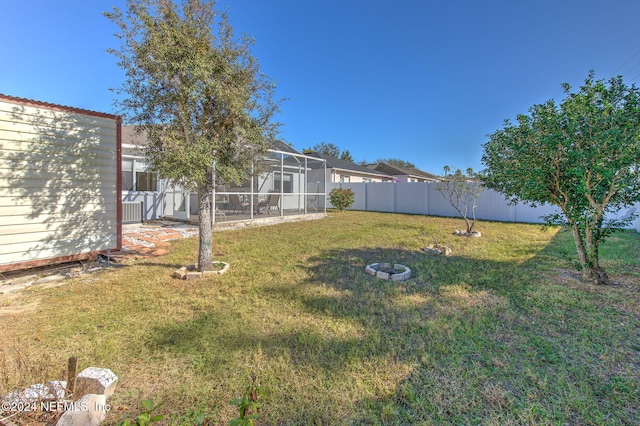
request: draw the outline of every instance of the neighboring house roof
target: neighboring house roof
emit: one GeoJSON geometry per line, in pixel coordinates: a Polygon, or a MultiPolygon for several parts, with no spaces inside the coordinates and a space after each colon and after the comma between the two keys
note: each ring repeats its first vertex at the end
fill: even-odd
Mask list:
{"type": "Polygon", "coordinates": [[[327,169],[333,169],[358,173],[363,174],[372,175],[384,178],[390,178],[391,176],[389,174],[371,169],[367,167],[363,166],[328,155],[315,152],[311,152],[307,155],[314,157],[326,160],[326,165],[327,169]]]}
{"type": "Polygon", "coordinates": [[[379,163],[367,165],[368,168],[382,172],[392,176],[407,176],[415,178],[424,179],[435,181],[442,180],[439,176],[429,173],[423,171],[415,168],[403,168],[388,164],[389,163],[379,163]]]}
{"type": "Polygon", "coordinates": [[[139,133],[135,131],[135,126],[129,125],[125,125],[127,126],[122,126],[122,138],[123,144],[127,144],[139,146],[147,146],[147,139],[144,133],[139,133]]]}
{"type": "Polygon", "coordinates": [[[282,152],[296,154],[300,155],[301,153],[296,150],[291,146],[285,142],[277,139],[273,141],[271,145],[271,149],[282,152]]]}

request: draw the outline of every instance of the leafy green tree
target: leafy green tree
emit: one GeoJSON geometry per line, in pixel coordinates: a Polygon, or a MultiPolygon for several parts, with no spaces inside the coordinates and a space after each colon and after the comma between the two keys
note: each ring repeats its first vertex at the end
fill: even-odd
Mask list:
{"type": "Polygon", "coordinates": [[[583,86],[573,94],[568,84],[563,85],[567,97],[558,105],[553,100],[531,107],[528,115],[517,115],[517,125],[506,120],[503,128],[490,135],[490,140],[485,144],[482,160],[486,167],[484,179],[485,185],[505,194],[513,200],[523,200],[535,204],[550,203],[560,208],[561,214],[547,216],[546,221],[566,224],[573,234],[580,263],[586,278],[601,284],[610,284],[611,280],[599,264],[599,246],[613,232],[622,228],[633,219],[633,215],[621,220],[606,218],[606,214],[615,212],[640,200],[640,92],[635,86],[627,87],[619,76],[608,81],[595,80],[591,71],[583,86]]]}
{"type": "Polygon", "coordinates": [[[380,159],[376,160],[376,163],[384,163],[397,167],[404,169],[409,169],[413,168],[414,169],[416,168],[415,164],[412,163],[398,158],[390,158],[386,159],[380,159]]]}
{"type": "Polygon", "coordinates": [[[464,172],[457,168],[454,172],[449,166],[445,166],[442,180],[438,182],[436,188],[460,215],[464,219],[466,226],[466,235],[472,235],[476,219],[475,214],[477,206],[477,200],[481,193],[484,189],[477,175],[471,167],[464,172]]]}
{"type": "Polygon", "coordinates": [[[123,115],[149,140],[144,152],[153,169],[172,182],[197,192],[199,208],[199,246],[198,265],[200,270],[212,270],[211,193],[214,169],[216,177],[225,181],[240,182],[248,176],[252,164],[268,147],[277,127],[271,120],[280,105],[273,98],[274,83],[260,72],[258,63],[250,52],[252,40],[245,36],[236,38],[225,14],[216,10],[214,0],[183,0],[178,6],[171,0],[127,0],[125,11],[116,8],[104,14],[120,28],[116,36],[121,42],[120,50],[110,49],[127,76],[123,84],[116,92],[123,96],[116,103],[123,115]]]}

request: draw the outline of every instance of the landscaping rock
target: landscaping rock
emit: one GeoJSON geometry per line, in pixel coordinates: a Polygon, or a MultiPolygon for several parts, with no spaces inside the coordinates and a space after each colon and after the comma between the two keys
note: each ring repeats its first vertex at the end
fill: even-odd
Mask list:
{"type": "Polygon", "coordinates": [[[223,274],[227,272],[229,268],[229,264],[225,262],[215,261],[214,263],[223,265],[222,269],[210,271],[202,271],[204,272],[197,271],[197,265],[191,265],[187,267],[182,267],[174,272],[173,277],[184,280],[192,280],[200,278],[204,276],[213,275],[219,275],[223,274]]]}
{"type": "Polygon", "coordinates": [[[389,273],[381,271],[377,271],[376,276],[376,277],[384,280],[388,280],[390,275],[389,273]]]}
{"type": "Polygon", "coordinates": [[[102,368],[90,367],[79,373],[76,379],[75,392],[75,397],[77,398],[89,394],[94,394],[103,395],[107,397],[111,396],[115,390],[115,386],[118,379],[116,375],[111,370],[102,368]]]}
{"type": "Polygon", "coordinates": [[[373,264],[369,265],[366,266],[365,271],[368,275],[375,276],[376,276],[377,270],[377,269],[379,266],[378,262],[373,264]]]}
{"type": "Polygon", "coordinates": [[[456,230],[452,233],[455,235],[460,236],[464,236],[473,238],[477,238],[481,237],[481,233],[478,231],[473,231],[469,233],[463,230],[456,230]]]}
{"type": "Polygon", "coordinates": [[[174,272],[173,277],[176,278],[180,279],[185,280],[187,275],[187,269],[186,267],[182,267],[180,268],[174,272]]]}
{"type": "Polygon", "coordinates": [[[66,382],[62,381],[57,381],[53,382],[49,382],[46,384],[35,384],[25,389],[11,392],[4,397],[4,402],[11,403],[27,403],[40,401],[57,400],[63,398],[66,386],[66,382]]]}
{"type": "Polygon", "coordinates": [[[452,251],[449,247],[442,245],[438,244],[435,244],[431,245],[427,245],[424,249],[425,252],[429,254],[442,255],[447,256],[451,255],[452,251]]]}
{"type": "Polygon", "coordinates": [[[403,269],[404,269],[404,271],[400,273],[395,273],[391,275],[391,279],[394,281],[404,281],[410,278],[411,276],[411,270],[407,267],[404,265],[398,264],[394,264],[394,270],[399,271],[403,269]]]}
{"type": "Polygon", "coordinates": [[[51,381],[46,384],[49,388],[51,392],[55,397],[56,400],[63,400],[65,397],[67,385],[67,381],[57,380],[55,381],[51,381]]]}
{"type": "Polygon", "coordinates": [[[98,426],[104,421],[109,407],[106,403],[106,398],[104,394],[87,394],[73,404],[73,409],[65,411],[56,424],[56,426],[98,426]]]}

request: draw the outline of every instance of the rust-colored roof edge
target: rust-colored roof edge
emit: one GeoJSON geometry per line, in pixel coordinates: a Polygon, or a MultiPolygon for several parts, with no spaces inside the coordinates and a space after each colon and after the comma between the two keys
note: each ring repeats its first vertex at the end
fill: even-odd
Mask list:
{"type": "Polygon", "coordinates": [[[67,112],[71,112],[98,117],[116,119],[120,117],[118,115],[110,114],[96,111],[73,107],[56,104],[40,101],[6,95],[0,93],[0,100],[16,103],[21,105],[25,105],[37,107],[42,107],[67,112]]]}

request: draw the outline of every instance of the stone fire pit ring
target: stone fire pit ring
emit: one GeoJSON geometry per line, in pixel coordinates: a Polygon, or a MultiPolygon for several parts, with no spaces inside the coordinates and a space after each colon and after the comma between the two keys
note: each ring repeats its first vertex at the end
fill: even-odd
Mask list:
{"type": "Polygon", "coordinates": [[[365,271],[367,274],[383,280],[403,281],[408,280],[411,276],[411,269],[404,265],[400,264],[382,263],[374,263],[366,266],[365,271]]]}

